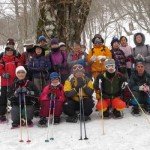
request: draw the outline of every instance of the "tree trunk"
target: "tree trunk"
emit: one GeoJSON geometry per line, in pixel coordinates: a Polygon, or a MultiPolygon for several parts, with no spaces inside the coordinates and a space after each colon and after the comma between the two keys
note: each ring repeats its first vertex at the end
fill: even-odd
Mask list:
{"type": "Polygon", "coordinates": [[[80,40],[81,36],[81,33],[84,27],[87,17],[89,13],[91,2],[93,0],[50,0],[44,1],[46,0],[40,0],[39,8],[40,10],[40,16],[38,24],[37,36],[43,34],[49,37],[49,38],[56,37],[61,41],[67,43],[69,47],[70,46],[72,45],[73,41],[78,40],[80,40]]]}

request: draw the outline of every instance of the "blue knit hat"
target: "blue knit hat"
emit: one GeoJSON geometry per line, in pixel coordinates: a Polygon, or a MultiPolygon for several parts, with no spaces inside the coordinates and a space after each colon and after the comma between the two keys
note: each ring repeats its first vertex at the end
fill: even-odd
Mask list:
{"type": "Polygon", "coordinates": [[[49,77],[50,80],[54,79],[59,78],[59,74],[56,72],[52,72],[49,77]]]}
{"type": "Polygon", "coordinates": [[[50,45],[59,45],[59,43],[57,39],[56,38],[52,38],[50,42],[50,45]]]}
{"type": "Polygon", "coordinates": [[[38,41],[38,42],[45,41],[46,43],[46,39],[45,36],[41,35],[43,36],[39,36],[38,41]]]}
{"type": "Polygon", "coordinates": [[[119,43],[120,42],[118,38],[117,37],[113,37],[111,42],[111,46],[113,46],[113,43],[118,42],[119,43]]]}

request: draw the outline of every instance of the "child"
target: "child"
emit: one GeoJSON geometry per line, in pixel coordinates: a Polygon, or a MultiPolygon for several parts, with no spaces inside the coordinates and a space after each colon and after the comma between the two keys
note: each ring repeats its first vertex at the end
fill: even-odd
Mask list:
{"type": "Polygon", "coordinates": [[[9,88],[8,95],[8,97],[11,103],[12,108],[11,113],[11,118],[13,122],[12,124],[12,128],[14,128],[18,127],[20,122],[20,118],[19,114],[22,113],[22,119],[26,119],[24,114],[27,113],[27,121],[28,125],[32,125],[34,123],[32,122],[34,109],[33,104],[34,104],[36,100],[35,96],[38,97],[39,92],[36,86],[30,81],[26,79],[26,76],[27,72],[23,66],[20,66],[16,68],[16,74],[17,78],[12,84],[9,88]],[[25,94],[26,108],[26,112],[25,111],[25,107],[24,103],[23,94],[25,94]],[[19,97],[21,94],[21,103],[19,97]],[[21,105],[21,113],[19,107],[21,105]]]}
{"type": "Polygon", "coordinates": [[[44,88],[42,93],[39,99],[41,104],[40,117],[41,117],[38,123],[38,126],[47,126],[47,121],[46,117],[50,117],[49,115],[49,110],[51,107],[51,111],[50,113],[53,114],[54,112],[54,123],[60,123],[60,117],[63,111],[63,103],[65,100],[63,85],[60,82],[60,78],[57,72],[54,72],[50,74],[50,84],[48,85],[44,88]],[[53,109],[55,110],[53,113],[53,109]]]}

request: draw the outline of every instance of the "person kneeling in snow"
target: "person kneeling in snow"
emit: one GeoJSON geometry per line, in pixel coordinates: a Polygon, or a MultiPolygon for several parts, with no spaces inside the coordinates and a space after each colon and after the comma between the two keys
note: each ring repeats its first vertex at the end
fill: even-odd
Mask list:
{"type": "Polygon", "coordinates": [[[37,100],[37,98],[39,94],[39,92],[36,86],[30,81],[26,79],[26,76],[27,72],[23,66],[20,66],[16,68],[16,74],[17,78],[12,84],[9,88],[8,93],[8,97],[11,103],[12,108],[11,111],[11,118],[13,122],[12,124],[12,128],[18,127],[20,122],[20,112],[22,116],[21,118],[22,120],[22,125],[24,125],[24,119],[26,119],[26,116],[24,115],[27,115],[27,121],[28,125],[33,125],[32,119],[33,119],[34,108],[34,104],[37,100]],[[25,100],[24,97],[24,93],[25,95],[25,100]],[[20,111],[20,107],[21,105],[21,109],[20,111]],[[26,105],[26,110],[25,108],[26,105]]]}
{"type": "Polygon", "coordinates": [[[117,72],[116,73],[115,67],[115,63],[114,59],[106,59],[104,63],[106,70],[107,71],[102,74],[98,75],[94,83],[94,88],[102,92],[102,98],[101,100],[99,99],[97,104],[96,107],[98,110],[103,111],[104,118],[110,118],[111,113],[113,113],[113,116],[116,118],[122,118],[122,116],[121,112],[126,106],[125,102],[120,98],[122,91],[121,87],[122,85],[126,80],[126,79],[121,73],[117,72]],[[113,112],[110,112],[110,108],[113,108],[113,112]],[[99,82],[101,79],[101,85],[99,82]]]}
{"type": "Polygon", "coordinates": [[[47,118],[45,117],[50,117],[49,110],[51,110],[50,114],[51,113],[52,115],[54,112],[54,123],[60,123],[60,115],[62,114],[63,110],[63,103],[65,100],[63,85],[60,82],[60,78],[57,72],[52,72],[50,75],[50,84],[46,86],[43,90],[39,99],[41,104],[40,117],[41,117],[38,123],[38,126],[47,126],[47,118]]]}
{"type": "Polygon", "coordinates": [[[80,94],[82,95],[84,111],[85,119],[85,121],[90,120],[90,119],[89,115],[92,113],[92,109],[94,105],[92,98],[92,95],[94,91],[92,81],[87,77],[86,77],[84,73],[85,71],[82,65],[78,64],[77,64],[72,67],[73,78],[66,80],[64,87],[65,94],[67,98],[67,100],[64,104],[64,113],[68,115],[69,117],[65,120],[68,122],[77,122],[77,117],[76,110],[79,110],[80,106],[79,99],[80,94]],[[83,93],[79,93],[79,89],[81,92],[83,93]],[[80,90],[81,89],[83,90],[80,90]]]}
{"type": "Polygon", "coordinates": [[[133,97],[131,100],[131,105],[133,105],[132,110],[132,114],[134,115],[138,115],[140,114],[140,110],[138,104],[138,103],[143,106],[146,112],[150,113],[150,74],[148,74],[145,70],[145,62],[141,61],[137,61],[136,64],[136,69],[132,74],[130,79],[129,86],[132,91],[134,96],[135,96],[136,100],[133,97]]]}

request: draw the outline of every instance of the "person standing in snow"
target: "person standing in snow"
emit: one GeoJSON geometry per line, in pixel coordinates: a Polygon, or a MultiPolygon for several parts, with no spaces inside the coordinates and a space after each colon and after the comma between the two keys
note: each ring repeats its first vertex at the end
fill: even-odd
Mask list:
{"type": "Polygon", "coordinates": [[[39,99],[39,100],[41,104],[40,115],[40,119],[38,123],[39,128],[40,127],[43,126],[47,126],[47,118],[45,117],[50,117],[49,114],[49,109],[51,109],[51,114],[54,113],[54,119],[54,123],[60,123],[60,117],[63,111],[63,104],[65,100],[64,91],[63,85],[60,82],[60,78],[58,73],[56,72],[52,72],[50,75],[50,81],[49,85],[46,86],[43,90],[39,99]],[[54,109],[54,112],[53,111],[54,109]]]}
{"type": "Polygon", "coordinates": [[[18,127],[20,123],[20,112],[22,116],[22,125],[24,124],[23,120],[25,119],[25,114],[26,113],[27,113],[27,119],[28,125],[32,125],[34,123],[32,122],[34,110],[34,106],[33,106],[35,102],[36,102],[39,95],[39,92],[37,88],[31,81],[27,80],[26,76],[27,72],[23,66],[18,66],[20,67],[17,67],[15,72],[16,74],[17,79],[13,82],[9,88],[8,95],[8,97],[11,103],[12,108],[11,111],[11,118],[13,122],[12,123],[12,128],[18,127]],[[24,103],[23,94],[25,94],[26,108],[26,112],[25,113],[25,111],[24,103]],[[21,94],[21,102],[20,104],[19,94],[21,94]],[[19,107],[21,104],[21,112],[19,107]]]}
{"type": "Polygon", "coordinates": [[[86,76],[85,75],[85,71],[82,65],[78,64],[77,64],[72,67],[72,71],[73,77],[68,78],[68,80],[66,80],[64,87],[65,95],[67,99],[67,100],[64,104],[64,113],[68,115],[67,119],[65,120],[68,122],[77,122],[78,117],[76,113],[77,109],[78,111],[80,107],[79,98],[79,89],[83,88],[82,89],[82,94],[84,111],[85,117],[85,121],[90,120],[90,117],[89,117],[92,112],[92,108],[94,107],[94,103],[92,97],[92,95],[94,91],[92,81],[86,76]]]}
{"type": "Polygon", "coordinates": [[[133,48],[132,53],[133,56],[135,60],[139,60],[139,61],[141,60],[145,62],[145,69],[150,75],[150,46],[148,45],[143,44],[145,43],[145,37],[143,33],[136,33],[134,36],[134,42],[136,46],[136,47],[133,48]]]}
{"type": "Polygon", "coordinates": [[[88,61],[91,65],[91,69],[94,79],[99,75],[97,74],[100,74],[104,72],[105,70],[104,63],[105,59],[110,58],[112,58],[112,55],[108,47],[104,45],[104,40],[101,36],[100,34],[96,34],[92,40],[93,44],[94,44],[94,48],[92,48],[89,52],[88,57],[88,61]]]}
{"type": "Polygon", "coordinates": [[[97,110],[102,111],[103,111],[103,114],[104,118],[110,118],[112,113],[115,118],[122,118],[122,114],[121,112],[126,106],[125,102],[120,98],[122,93],[122,87],[121,89],[122,84],[126,81],[126,78],[120,73],[116,71],[115,67],[115,63],[114,59],[106,59],[104,63],[106,70],[107,71],[102,74],[99,74],[95,80],[94,83],[94,90],[95,88],[98,92],[99,90],[99,95],[102,91],[102,96],[101,100],[100,97],[96,106],[97,110]],[[113,109],[112,112],[110,111],[111,107],[113,109]],[[101,80],[101,85],[100,85],[99,81],[101,80]],[[101,87],[101,90],[100,88],[101,87]]]}

